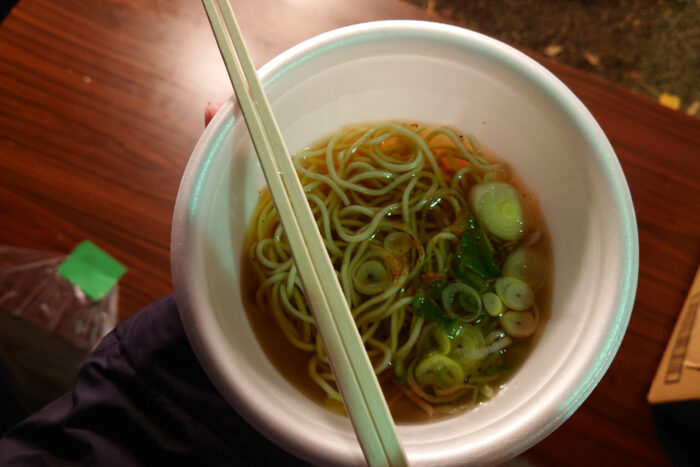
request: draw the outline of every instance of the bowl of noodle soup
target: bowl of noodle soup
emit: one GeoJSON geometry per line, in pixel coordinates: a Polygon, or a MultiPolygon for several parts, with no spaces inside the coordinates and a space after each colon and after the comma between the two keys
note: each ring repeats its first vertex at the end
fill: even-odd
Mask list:
{"type": "MultiPolygon", "coordinates": [[[[638,265],[637,227],[626,181],[610,144],[590,113],[557,78],[525,55],[493,39],[457,27],[414,21],[390,21],[357,25],[323,34],[286,51],[258,71],[305,189],[333,263],[397,423],[397,430],[411,464],[483,464],[508,460],[547,436],[579,407],[605,373],[621,341],[632,309],[638,265]]],[[[292,262],[239,108],[232,99],[219,112],[198,141],[182,180],[173,220],[172,263],[174,286],[182,321],[199,361],[221,394],[259,431],[290,452],[316,464],[361,464],[363,455],[340,404],[292,262]]]]}

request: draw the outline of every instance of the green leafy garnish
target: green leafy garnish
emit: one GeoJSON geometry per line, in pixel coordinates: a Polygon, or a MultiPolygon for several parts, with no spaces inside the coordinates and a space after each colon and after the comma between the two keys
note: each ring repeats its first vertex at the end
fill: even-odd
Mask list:
{"type": "Polygon", "coordinates": [[[489,281],[473,271],[469,265],[469,260],[457,255],[455,258],[454,270],[455,276],[468,285],[472,286],[476,290],[482,293],[488,289],[489,285],[489,281]]]}
{"type": "Polygon", "coordinates": [[[435,303],[430,298],[426,298],[420,294],[413,300],[412,304],[416,309],[419,316],[423,317],[426,321],[433,322],[447,332],[451,332],[458,319],[445,317],[435,303]]]}
{"type": "Polygon", "coordinates": [[[428,296],[432,299],[439,300],[442,294],[443,289],[447,286],[447,281],[442,279],[432,281],[429,287],[428,296]]]}
{"type": "Polygon", "coordinates": [[[462,239],[460,257],[460,268],[463,270],[470,270],[485,279],[493,279],[500,276],[500,269],[496,264],[494,258],[494,248],[487,236],[477,223],[474,217],[470,215],[468,219],[469,228],[463,232],[462,239]]]}

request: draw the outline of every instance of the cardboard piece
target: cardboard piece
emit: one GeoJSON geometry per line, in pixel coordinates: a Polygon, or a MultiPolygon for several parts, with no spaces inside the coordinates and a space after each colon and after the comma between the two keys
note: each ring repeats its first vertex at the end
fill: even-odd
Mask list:
{"type": "Polygon", "coordinates": [[[652,404],[700,399],[700,268],[699,268],[685,302],[679,318],[676,324],[648,394],[648,401],[652,404]]]}

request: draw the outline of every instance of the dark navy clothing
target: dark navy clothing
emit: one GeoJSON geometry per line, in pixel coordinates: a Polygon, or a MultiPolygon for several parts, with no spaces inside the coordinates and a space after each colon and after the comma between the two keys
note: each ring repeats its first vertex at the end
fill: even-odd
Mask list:
{"type": "MultiPolygon", "coordinates": [[[[87,359],[80,372],[72,392],[64,395],[14,427],[0,441],[0,466],[96,465],[101,466],[166,465],[170,466],[189,465],[302,465],[300,461],[265,439],[241,418],[216,391],[198,363],[186,338],[173,296],[168,296],[150,305],[116,327],[87,359]]],[[[700,401],[654,406],[652,412],[656,433],[676,466],[700,465],[696,445],[700,435],[700,401]]]]}
{"type": "Polygon", "coordinates": [[[199,365],[187,340],[172,295],[154,303],[118,325],[86,360],[78,376],[73,391],[59,398],[8,431],[0,441],[0,465],[104,465],[108,466],[151,465],[288,465],[302,463],[267,440],[245,422],[217,392],[199,365]]]}

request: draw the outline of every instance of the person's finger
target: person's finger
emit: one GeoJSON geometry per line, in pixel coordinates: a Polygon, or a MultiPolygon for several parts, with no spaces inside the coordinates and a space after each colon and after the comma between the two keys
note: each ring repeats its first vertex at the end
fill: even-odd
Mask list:
{"type": "Polygon", "coordinates": [[[205,117],[204,115],[205,126],[208,125],[216,113],[221,107],[223,103],[209,102],[206,107],[205,110],[205,117]]]}

